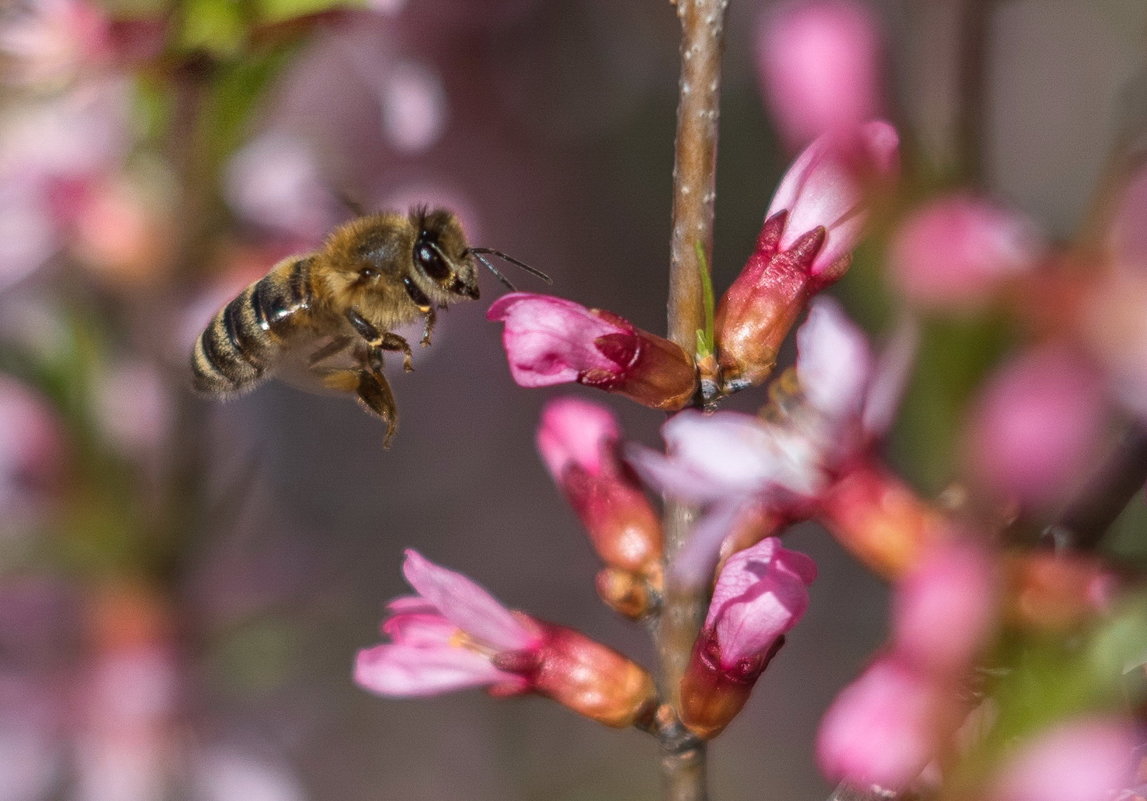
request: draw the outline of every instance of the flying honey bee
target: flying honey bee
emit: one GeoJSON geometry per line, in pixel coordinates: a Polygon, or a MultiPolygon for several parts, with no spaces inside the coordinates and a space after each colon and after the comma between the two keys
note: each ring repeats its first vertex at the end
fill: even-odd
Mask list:
{"type": "Polygon", "coordinates": [[[458,218],[449,211],[418,206],[406,214],[386,212],[358,217],[335,229],[317,252],[290,256],[276,263],[266,275],[248,286],[217,313],[195,343],[191,361],[196,391],[225,398],[249,391],[283,365],[292,356],[303,356],[306,367],[331,389],[355,394],[361,405],[388,425],[383,447],[388,447],[397,429],[398,413],[394,397],[383,371],[383,352],[402,352],[404,371],[413,371],[413,354],[407,341],[391,329],[424,318],[422,345],[429,345],[438,309],[459,301],[479,298],[477,263],[482,264],[512,291],[513,286],[486,257],[497,256],[549,282],[543,273],[499,251],[468,246],[458,218]],[[343,356],[342,363],[331,365],[332,358],[343,356]]]}

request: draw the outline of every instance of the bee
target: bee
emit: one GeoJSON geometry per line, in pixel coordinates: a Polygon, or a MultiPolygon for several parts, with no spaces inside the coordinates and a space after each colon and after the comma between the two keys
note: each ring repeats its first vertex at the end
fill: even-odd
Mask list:
{"type": "Polygon", "coordinates": [[[393,393],[383,371],[383,352],[402,353],[404,371],[413,371],[413,355],[409,342],[391,329],[423,318],[422,346],[430,345],[437,310],[459,301],[479,299],[478,263],[489,269],[500,282],[513,290],[513,285],[496,269],[487,256],[499,257],[550,283],[547,275],[495,249],[469,247],[457,216],[447,210],[417,206],[407,214],[385,212],[358,217],[333,230],[316,252],[290,256],[276,263],[265,276],[246,287],[214,316],[195,344],[191,360],[194,389],[205,395],[228,397],[248,392],[295,356],[303,356],[306,367],[331,389],[354,394],[363,408],[387,424],[384,447],[388,447],[397,430],[398,412],[393,393]],[[341,355],[342,362],[332,366],[331,359],[341,355]]]}

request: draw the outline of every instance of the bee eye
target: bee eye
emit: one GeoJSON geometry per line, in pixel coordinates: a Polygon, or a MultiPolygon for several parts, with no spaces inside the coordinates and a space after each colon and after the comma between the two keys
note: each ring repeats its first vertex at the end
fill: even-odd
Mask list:
{"type": "Polygon", "coordinates": [[[441,282],[447,279],[451,274],[451,270],[443,258],[439,249],[422,237],[415,248],[414,257],[419,266],[429,278],[441,282]]]}

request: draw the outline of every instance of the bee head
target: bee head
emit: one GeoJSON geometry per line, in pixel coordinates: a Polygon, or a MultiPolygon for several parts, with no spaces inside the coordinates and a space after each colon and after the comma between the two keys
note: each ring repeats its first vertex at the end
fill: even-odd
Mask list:
{"type": "Polygon", "coordinates": [[[414,233],[411,257],[412,268],[406,288],[412,299],[420,305],[434,304],[442,305],[464,299],[478,299],[479,293],[476,265],[467,246],[464,234],[456,215],[443,209],[430,210],[425,207],[415,207],[408,216],[414,233]]]}

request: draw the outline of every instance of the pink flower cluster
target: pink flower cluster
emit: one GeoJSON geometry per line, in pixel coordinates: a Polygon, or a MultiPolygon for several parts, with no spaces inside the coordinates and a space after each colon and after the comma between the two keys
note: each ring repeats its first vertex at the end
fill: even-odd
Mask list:
{"type": "MultiPolygon", "coordinates": [[[[488,318],[504,323],[503,340],[512,378],[525,388],[580,383],[674,414],[663,426],[664,452],[626,442],[614,416],[599,406],[565,397],[547,405],[536,438],[544,463],[583,525],[602,564],[596,588],[608,605],[634,620],[655,617],[664,599],[685,593],[709,597],[706,613],[678,686],[666,688],[681,724],[697,739],[715,738],[732,722],[806,610],[817,571],[812,559],[783,546],[782,537],[795,522],[817,521],[866,566],[894,583],[893,618],[889,640],[860,676],[841,692],[824,717],[816,748],[825,775],[868,792],[894,794],[919,791],[967,753],[968,729],[993,709],[977,701],[979,669],[1011,627],[1042,634],[1080,631],[1110,604],[1115,580],[1099,559],[1007,549],[986,532],[1004,530],[990,515],[1051,509],[1094,456],[1111,399],[1142,421],[1147,380],[1147,343],[1143,178],[1130,182],[1104,245],[1112,273],[1078,296],[1064,274],[1044,283],[1034,279],[1064,259],[1024,215],[976,192],[958,190],[931,198],[890,225],[887,278],[909,310],[879,350],[823,291],[842,276],[899,174],[899,134],[881,116],[879,35],[868,11],[848,0],[779,3],[761,18],[761,80],[784,142],[799,153],[773,196],[752,254],[711,311],[713,324],[693,353],[614,314],[550,296],[513,292],[490,306],[488,318]],[[961,451],[967,467],[966,488],[986,501],[942,508],[921,498],[880,455],[915,358],[922,317],[968,318],[1038,293],[1056,320],[1027,319],[1040,340],[1000,368],[973,401],[961,451]],[[679,550],[667,559],[661,525],[647,489],[695,507],[699,515],[679,550]],[[757,414],[713,410],[726,396],[768,382],[768,401],[757,414]],[[780,351],[796,328],[794,366],[774,376],[780,351]]],[[[394,601],[384,631],[392,641],[360,655],[358,682],[383,694],[412,695],[483,685],[496,696],[535,691],[610,725],[646,724],[667,714],[646,673],[628,660],[572,632],[502,608],[473,583],[409,554],[406,574],[420,598],[394,601]],[[592,683],[609,702],[606,714],[583,702],[592,683]]],[[[1046,727],[1006,757],[982,767],[970,785],[991,801],[1044,797],[1086,801],[1127,786],[1127,757],[1133,745],[1125,717],[1076,714],[1046,727]]]]}

